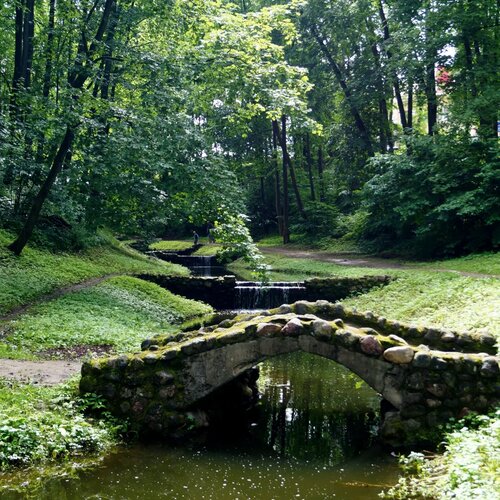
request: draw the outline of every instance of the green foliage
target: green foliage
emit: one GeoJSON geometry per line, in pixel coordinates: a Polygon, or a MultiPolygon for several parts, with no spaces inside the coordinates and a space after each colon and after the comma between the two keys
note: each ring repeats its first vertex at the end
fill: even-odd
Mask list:
{"type": "Polygon", "coordinates": [[[315,241],[322,237],[337,237],[342,235],[342,229],[339,223],[339,212],[337,208],[329,204],[317,201],[319,202],[309,202],[305,208],[306,219],[294,224],[289,228],[295,233],[302,233],[307,241],[315,241]]]}
{"type": "Polygon", "coordinates": [[[455,424],[455,429],[450,431],[446,437],[444,454],[434,459],[426,459],[422,453],[412,453],[407,456],[402,456],[400,460],[405,476],[399,480],[398,484],[381,495],[382,498],[398,499],[421,498],[445,499],[450,498],[479,498],[489,500],[496,500],[500,493],[497,474],[500,463],[499,454],[500,432],[500,411],[495,414],[488,416],[484,415],[468,418],[455,424]]]}
{"type": "Polygon", "coordinates": [[[231,215],[224,214],[221,222],[216,222],[214,233],[216,240],[222,245],[222,249],[217,253],[219,261],[225,262],[240,258],[249,266],[254,276],[263,282],[267,282],[270,268],[264,261],[264,257],[255,244],[246,225],[244,216],[235,217],[231,215]]]}
{"type": "Polygon", "coordinates": [[[45,250],[27,247],[20,257],[16,257],[4,247],[14,238],[11,233],[0,230],[0,314],[4,314],[15,307],[26,303],[63,286],[83,281],[87,279],[112,273],[129,272],[148,272],[168,274],[186,274],[187,270],[183,267],[148,258],[115,241],[110,241],[111,244],[93,248],[79,254],[52,253],[45,250]]]}
{"type": "Polygon", "coordinates": [[[64,348],[69,350],[76,346],[112,346],[113,351],[120,352],[136,350],[142,340],[155,334],[173,331],[173,325],[195,316],[212,312],[211,307],[173,294],[155,284],[131,277],[122,276],[109,279],[96,286],[63,296],[55,300],[38,305],[20,318],[10,324],[9,332],[0,351],[3,356],[18,357],[40,352],[46,349],[64,348]]]}
{"type": "Polygon", "coordinates": [[[441,138],[417,138],[411,142],[412,156],[387,155],[374,158],[371,163],[379,172],[364,188],[365,209],[370,213],[365,223],[364,238],[374,243],[378,249],[390,247],[409,248],[417,255],[426,257],[462,253],[475,249],[487,249],[498,244],[498,234],[500,207],[498,188],[500,184],[497,145],[493,142],[445,137],[441,138]]]}
{"type": "Polygon", "coordinates": [[[68,460],[80,455],[102,452],[108,449],[117,442],[118,430],[110,421],[87,421],[83,415],[83,407],[75,402],[77,389],[74,383],[52,388],[17,384],[0,380],[0,472],[13,467],[24,467],[50,462],[68,460]]]}

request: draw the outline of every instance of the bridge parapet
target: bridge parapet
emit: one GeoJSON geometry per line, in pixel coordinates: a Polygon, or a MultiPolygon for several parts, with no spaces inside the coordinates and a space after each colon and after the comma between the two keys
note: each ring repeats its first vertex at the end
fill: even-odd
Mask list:
{"type": "Polygon", "coordinates": [[[430,432],[436,425],[470,411],[486,412],[497,404],[499,396],[499,359],[487,353],[454,352],[431,349],[425,345],[411,345],[400,335],[384,333],[360,322],[353,324],[352,316],[360,313],[338,309],[337,305],[319,301],[315,303],[300,302],[257,316],[251,315],[224,322],[205,332],[191,332],[172,337],[152,339],[142,352],[90,361],[82,366],[81,391],[102,394],[114,414],[128,417],[145,431],[168,435],[189,427],[206,424],[205,416],[197,406],[203,399],[256,364],[271,357],[300,350],[332,359],[354,372],[391,403],[393,409],[385,414],[381,430],[382,437],[393,444],[409,443],[430,432]]]}

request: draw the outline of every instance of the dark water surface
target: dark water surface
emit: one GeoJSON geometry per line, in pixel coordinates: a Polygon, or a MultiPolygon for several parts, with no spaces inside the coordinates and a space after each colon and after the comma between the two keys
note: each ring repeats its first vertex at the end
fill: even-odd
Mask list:
{"type": "Polygon", "coordinates": [[[262,395],[260,404],[247,425],[235,430],[229,426],[212,433],[203,443],[175,447],[159,444],[142,444],[123,449],[105,459],[99,467],[79,474],[75,479],[51,479],[36,496],[41,499],[154,499],[158,498],[181,499],[339,499],[356,500],[375,499],[380,491],[397,481],[398,472],[394,457],[374,444],[373,434],[376,430],[379,398],[367,385],[343,367],[329,360],[302,353],[295,353],[262,363],[259,384],[262,395]]]}

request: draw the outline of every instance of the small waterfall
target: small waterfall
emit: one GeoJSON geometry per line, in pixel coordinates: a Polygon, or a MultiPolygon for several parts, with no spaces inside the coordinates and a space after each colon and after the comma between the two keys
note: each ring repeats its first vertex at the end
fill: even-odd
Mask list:
{"type": "Polygon", "coordinates": [[[294,302],[303,298],[306,289],[303,282],[273,282],[263,285],[255,282],[243,281],[237,281],[235,289],[236,293],[235,302],[235,308],[244,310],[261,309],[267,309],[280,306],[281,304],[294,302]]]}

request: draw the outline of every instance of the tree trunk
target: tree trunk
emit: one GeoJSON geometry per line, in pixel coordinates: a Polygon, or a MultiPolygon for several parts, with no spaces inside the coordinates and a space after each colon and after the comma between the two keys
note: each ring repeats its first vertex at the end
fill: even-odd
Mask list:
{"type": "MultiPolygon", "coordinates": [[[[289,213],[288,186],[288,163],[283,156],[282,168],[283,190],[282,217],[283,239],[283,243],[285,244],[289,243],[290,239],[289,229],[288,225],[289,213]]],[[[286,139],[286,135],[283,139],[277,120],[273,120],[272,124],[275,135],[278,140],[283,151],[282,143],[284,138],[286,139]]]]}
{"type": "Polygon", "coordinates": [[[373,156],[373,150],[367,127],[366,126],[352,98],[352,94],[345,80],[339,67],[325,43],[325,42],[317,30],[316,26],[312,25],[311,29],[312,33],[319,46],[330,66],[343,92],[351,113],[369,156],[373,156]]]}
{"type": "Polygon", "coordinates": [[[27,0],[26,5],[26,9],[24,15],[23,44],[23,54],[24,86],[27,90],[31,84],[31,79],[33,55],[34,24],[34,0],[27,0]]]}
{"type": "Polygon", "coordinates": [[[51,168],[46,179],[40,189],[32,204],[28,217],[24,226],[17,238],[17,239],[7,247],[17,255],[20,255],[23,249],[31,236],[32,232],[39,217],[41,210],[50,190],[63,166],[66,157],[71,147],[75,134],[73,127],[67,126],[66,132],[55,156],[53,160],[51,168]]]}
{"type": "Polygon", "coordinates": [[[326,197],[325,199],[324,179],[323,174],[324,170],[323,157],[323,150],[321,144],[318,148],[318,156],[317,165],[318,169],[319,187],[320,194],[319,195],[319,199],[321,202],[325,202],[326,197]]]}
{"type": "MultiPolygon", "coordinates": [[[[54,50],[55,15],[56,4],[56,0],[50,0],[49,7],[49,14],[47,30],[47,39],[46,56],[44,76],[43,81],[42,96],[48,101],[52,80],[54,50]]],[[[44,154],[45,138],[42,130],[38,138],[38,143],[36,157],[37,163],[43,162],[44,154]]]]}
{"type": "Polygon", "coordinates": [[[379,96],[380,141],[380,149],[382,153],[387,153],[388,147],[391,152],[393,151],[393,144],[392,133],[388,115],[388,109],[385,94],[385,86],[380,59],[380,54],[376,42],[372,42],[371,47],[377,72],[378,73],[376,83],[379,96]]]}
{"type": "Polygon", "coordinates": [[[272,133],[272,159],[274,168],[275,184],[275,204],[276,216],[278,227],[278,232],[280,236],[283,236],[283,222],[281,201],[280,176],[278,165],[277,148],[277,132],[275,128],[273,122],[272,133]]]}
{"type": "Polygon", "coordinates": [[[425,90],[427,106],[428,135],[433,136],[435,133],[435,127],[437,123],[437,113],[438,109],[436,89],[435,66],[437,55],[435,48],[432,45],[432,29],[429,23],[430,8],[428,2],[425,8],[425,41],[426,45],[425,54],[425,90]]]}
{"type": "Polygon", "coordinates": [[[407,125],[409,130],[413,130],[413,81],[409,78],[408,85],[408,110],[407,125]]]}
{"type": "Polygon", "coordinates": [[[287,142],[286,121],[286,117],[284,114],[282,117],[282,127],[281,134],[278,134],[279,143],[282,150],[283,162],[287,164],[291,179],[298,210],[300,214],[303,219],[308,219],[304,209],[301,197],[296,178],[295,170],[288,151],[287,142]]]}
{"type": "MultiPolygon", "coordinates": [[[[404,131],[408,126],[408,122],[407,117],[404,106],[399,79],[396,72],[392,71],[392,77],[393,85],[399,112],[401,124],[404,131]]],[[[385,15],[384,8],[382,0],[379,0],[379,15],[381,22],[383,30],[384,36],[384,40],[387,42],[391,37],[389,28],[388,21],[385,15]]],[[[390,49],[386,49],[386,52],[388,59],[392,59],[392,52],[390,49]]]]}
{"type": "Polygon", "coordinates": [[[306,165],[308,174],[310,189],[310,197],[312,201],[315,201],[316,197],[315,191],[314,180],[312,169],[312,159],[310,143],[310,138],[309,133],[306,133],[304,137],[303,152],[306,161],[306,165]]]}

